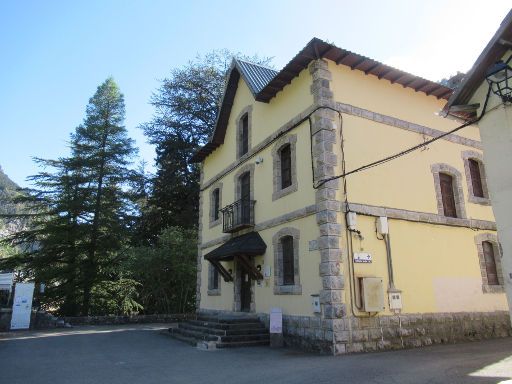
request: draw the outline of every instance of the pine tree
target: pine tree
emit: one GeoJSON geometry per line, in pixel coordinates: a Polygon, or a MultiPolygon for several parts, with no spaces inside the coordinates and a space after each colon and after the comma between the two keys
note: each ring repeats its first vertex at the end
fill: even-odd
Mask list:
{"type": "Polygon", "coordinates": [[[48,306],[59,307],[60,313],[68,315],[90,314],[93,291],[99,296],[105,296],[101,289],[107,285],[112,292],[117,283],[124,291],[129,281],[123,280],[119,274],[120,252],[129,240],[134,210],[128,187],[131,171],[127,168],[136,150],[123,125],[125,111],[123,97],[113,79],[109,78],[100,85],[88,104],[84,121],[71,136],[69,157],[56,160],[36,160],[44,170],[31,178],[35,189],[25,191],[21,198],[27,211],[21,215],[30,219],[30,227],[13,235],[8,241],[17,245],[20,250],[19,254],[0,263],[0,267],[18,267],[28,277],[45,283],[48,288],[44,298],[48,306]]]}

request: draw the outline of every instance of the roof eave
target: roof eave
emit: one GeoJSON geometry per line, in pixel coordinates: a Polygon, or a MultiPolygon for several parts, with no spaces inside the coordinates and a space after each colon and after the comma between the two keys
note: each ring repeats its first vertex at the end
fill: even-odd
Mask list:
{"type": "Polygon", "coordinates": [[[496,32],[479,56],[461,83],[456,89],[447,102],[443,109],[443,115],[447,116],[451,107],[457,105],[466,105],[485,79],[485,74],[488,68],[503,56],[510,48],[509,44],[504,44],[503,40],[508,41],[512,40],[512,9],[504,19],[496,32]]]}

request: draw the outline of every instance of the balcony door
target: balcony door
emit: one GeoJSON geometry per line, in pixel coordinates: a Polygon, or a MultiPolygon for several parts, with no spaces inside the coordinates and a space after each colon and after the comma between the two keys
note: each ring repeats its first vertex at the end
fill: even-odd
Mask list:
{"type": "Polygon", "coordinates": [[[241,223],[250,223],[250,203],[251,199],[250,180],[250,172],[246,172],[241,176],[239,181],[240,183],[240,190],[241,192],[240,197],[241,203],[240,201],[241,213],[241,223]]]}

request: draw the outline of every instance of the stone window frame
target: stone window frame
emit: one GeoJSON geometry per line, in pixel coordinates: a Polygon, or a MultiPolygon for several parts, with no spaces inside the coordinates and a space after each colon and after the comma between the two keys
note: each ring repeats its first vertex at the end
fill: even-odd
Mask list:
{"type": "Polygon", "coordinates": [[[437,163],[432,165],[431,166],[431,171],[433,175],[437,204],[438,214],[445,217],[441,191],[440,179],[439,174],[444,173],[453,177],[454,185],[453,184],[455,202],[457,217],[458,218],[466,219],[465,201],[462,186],[462,174],[454,167],[445,163],[437,163]]]}
{"type": "Polygon", "coordinates": [[[251,152],[252,144],[251,146],[252,138],[252,112],[253,106],[249,105],[243,109],[239,114],[236,119],[236,149],[237,159],[244,157],[251,152]],[[242,153],[242,120],[245,115],[247,115],[248,123],[248,149],[247,153],[243,154],[242,153]]]}
{"type": "Polygon", "coordinates": [[[234,176],[235,192],[235,201],[241,200],[241,188],[240,177],[247,172],[249,172],[250,178],[250,200],[254,200],[254,176],[255,166],[254,162],[249,164],[246,164],[238,168],[238,169],[234,176]]]}
{"type": "Polygon", "coordinates": [[[472,150],[462,151],[462,158],[464,163],[464,167],[468,191],[468,201],[472,203],[484,205],[490,205],[491,203],[489,196],[486,175],[482,152],[481,153],[472,150]],[[484,197],[479,197],[474,195],[473,190],[473,186],[469,164],[469,160],[474,160],[478,162],[479,167],[480,175],[484,197]]]}
{"type": "Polygon", "coordinates": [[[222,222],[222,214],[219,210],[219,215],[218,219],[215,219],[215,215],[214,208],[215,210],[214,197],[214,191],[218,189],[219,191],[219,209],[223,208],[222,207],[222,190],[223,184],[222,182],[218,182],[211,186],[210,190],[210,194],[209,222],[209,228],[212,228],[218,225],[222,222]]]}
{"type": "Polygon", "coordinates": [[[504,287],[504,281],[501,261],[502,255],[500,244],[497,235],[492,233],[483,233],[475,236],[475,242],[477,249],[479,261],[479,265],[482,278],[482,291],[485,293],[501,293],[505,292],[504,287]],[[493,245],[494,256],[499,285],[489,285],[487,279],[487,271],[485,265],[484,253],[482,244],[485,240],[493,245]]]}
{"type": "Polygon", "coordinates": [[[221,281],[222,281],[220,273],[218,273],[218,285],[217,289],[214,289],[213,286],[214,272],[215,268],[212,263],[208,262],[208,290],[207,292],[208,296],[220,296],[221,294],[221,281]]]}
{"type": "Polygon", "coordinates": [[[273,189],[272,200],[274,201],[298,190],[296,155],[297,134],[291,134],[279,140],[273,147],[271,152],[273,160],[273,189]],[[281,188],[281,150],[285,145],[290,145],[291,163],[291,185],[285,188],[281,188]]]}
{"type": "Polygon", "coordinates": [[[273,290],[275,295],[302,295],[302,288],[300,282],[300,275],[299,260],[300,250],[299,246],[300,240],[300,232],[298,229],[290,227],[285,227],[276,232],[273,237],[272,240],[274,256],[274,286],[273,290]],[[294,285],[283,285],[283,272],[282,268],[283,262],[283,253],[281,239],[286,236],[291,236],[293,239],[294,265],[294,285]]]}

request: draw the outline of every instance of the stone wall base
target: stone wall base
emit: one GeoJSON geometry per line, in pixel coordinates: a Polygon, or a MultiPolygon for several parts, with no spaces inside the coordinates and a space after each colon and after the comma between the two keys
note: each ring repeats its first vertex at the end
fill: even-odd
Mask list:
{"type": "MultiPolygon", "coordinates": [[[[308,351],[334,355],[350,353],[411,348],[438,344],[464,342],[512,336],[512,329],[509,314],[505,311],[490,312],[433,313],[417,314],[407,314],[358,318],[354,317],[348,317],[341,319],[323,319],[319,316],[299,316],[283,315],[283,334],[285,345],[308,351]]],[[[254,314],[269,328],[269,314],[263,313],[254,314]]],[[[233,313],[229,311],[201,310],[201,312],[220,313],[233,313]]]]}
{"type": "Polygon", "coordinates": [[[437,313],[417,314],[408,314],[392,316],[385,316],[370,318],[351,318],[343,319],[338,328],[334,334],[336,347],[341,350],[345,348],[346,352],[359,352],[419,347],[435,344],[454,343],[512,336],[512,331],[509,314],[505,311],[490,312],[437,313]]]}

